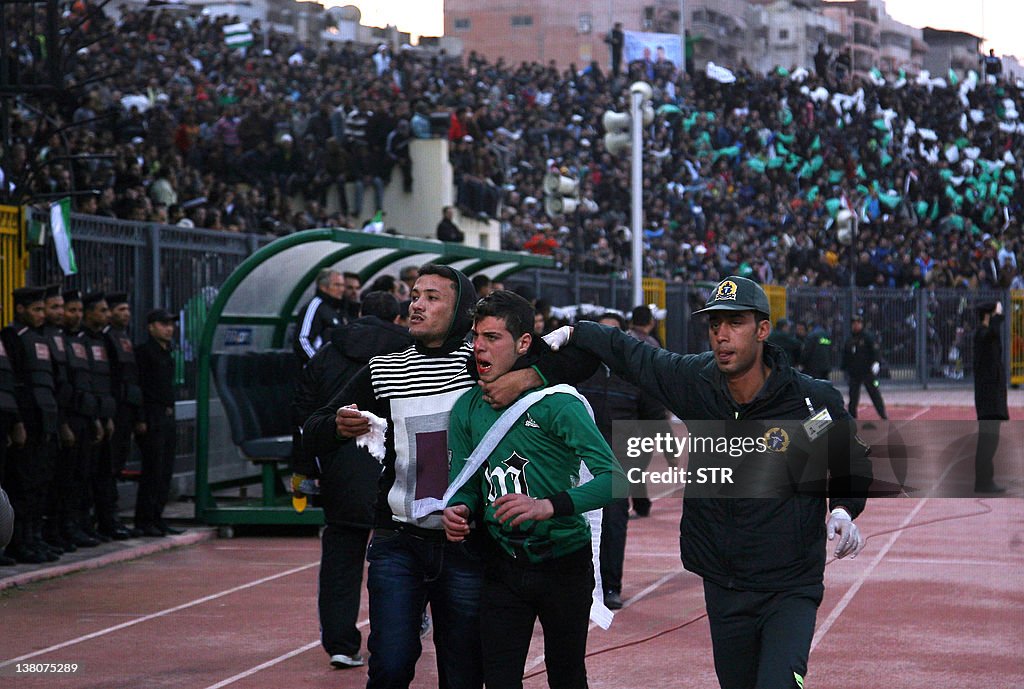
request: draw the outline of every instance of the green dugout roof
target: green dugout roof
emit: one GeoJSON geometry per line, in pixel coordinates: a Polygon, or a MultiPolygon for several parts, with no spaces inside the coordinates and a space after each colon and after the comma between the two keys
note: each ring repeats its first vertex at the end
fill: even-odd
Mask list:
{"type": "MultiPolygon", "coordinates": [[[[254,523],[250,520],[210,519],[217,510],[213,505],[209,481],[209,429],[211,356],[215,353],[239,353],[289,348],[299,309],[313,296],[317,272],[324,268],[357,273],[365,287],[382,274],[397,276],[402,268],[433,262],[453,266],[471,277],[480,273],[496,280],[527,268],[554,267],[553,258],[518,252],[491,251],[432,240],[380,235],[333,229],[316,229],[285,236],[256,251],[231,274],[220,288],[209,310],[199,339],[197,355],[196,483],[197,517],[212,523],[254,523]]],[[[278,520],[259,518],[255,522],[268,523],[278,520]]]]}

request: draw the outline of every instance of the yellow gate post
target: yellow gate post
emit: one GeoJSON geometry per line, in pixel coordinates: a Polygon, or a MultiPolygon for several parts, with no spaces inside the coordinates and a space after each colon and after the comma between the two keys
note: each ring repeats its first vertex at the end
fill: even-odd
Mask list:
{"type": "Polygon", "coordinates": [[[25,219],[26,215],[24,207],[16,206],[0,205],[0,320],[0,326],[10,323],[14,316],[14,307],[11,294],[14,289],[25,285],[29,256],[25,246],[25,219]]]}
{"type": "Polygon", "coordinates": [[[769,315],[773,326],[781,318],[787,317],[787,294],[785,285],[763,285],[769,301],[770,311],[769,315]]]}
{"type": "Polygon", "coordinates": [[[1010,373],[1009,380],[1010,384],[1015,386],[1024,384],[1024,290],[1011,290],[1011,296],[1009,313],[1010,317],[1010,373]]]}
{"type": "MultiPolygon", "coordinates": [[[[644,305],[653,305],[662,310],[666,309],[666,283],[664,279],[643,277],[642,280],[642,285],[644,305]]],[[[665,319],[658,320],[656,328],[659,341],[664,344],[666,341],[666,330],[665,319]]]]}

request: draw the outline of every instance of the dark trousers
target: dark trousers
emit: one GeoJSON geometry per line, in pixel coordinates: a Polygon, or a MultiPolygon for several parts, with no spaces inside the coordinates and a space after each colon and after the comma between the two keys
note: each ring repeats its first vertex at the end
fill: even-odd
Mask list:
{"type": "Polygon", "coordinates": [[[26,443],[20,448],[12,447],[8,449],[5,470],[5,488],[8,493],[11,505],[17,516],[16,526],[23,527],[16,530],[11,543],[12,547],[32,542],[34,533],[41,529],[53,477],[56,449],[54,434],[45,432],[40,428],[26,423],[26,443]]]}
{"type": "Polygon", "coordinates": [[[56,454],[56,464],[47,512],[49,533],[64,532],[76,516],[77,508],[81,501],[80,495],[82,487],[78,470],[83,445],[92,442],[90,419],[76,415],[68,417],[67,422],[75,438],[73,445],[60,447],[56,454]]]}
{"type": "Polygon", "coordinates": [[[110,487],[107,498],[111,501],[108,507],[112,514],[116,516],[119,510],[118,504],[119,496],[117,485],[118,480],[130,457],[134,422],[136,418],[136,410],[122,403],[118,403],[114,432],[109,442],[110,460],[110,487]]]}
{"type": "Polygon", "coordinates": [[[500,553],[488,557],[481,603],[481,625],[485,682],[488,689],[520,689],[523,685],[523,674],[535,623],[539,618],[544,636],[545,661],[549,686],[553,689],[585,689],[587,685],[585,658],[590,610],[594,583],[591,548],[586,547],[566,556],[542,563],[528,563],[500,553]]]}
{"type": "Polygon", "coordinates": [[[975,460],[975,488],[982,488],[990,486],[993,482],[994,476],[994,457],[998,449],[1000,434],[1000,419],[984,418],[978,420],[978,433],[975,460]]]}
{"type": "Polygon", "coordinates": [[[850,377],[849,382],[849,413],[853,418],[857,418],[857,410],[859,403],[861,386],[866,388],[869,396],[877,412],[882,419],[887,419],[887,415],[885,409],[884,401],[880,393],[878,379],[873,377],[863,379],[850,377]]]}
{"type": "Polygon", "coordinates": [[[137,438],[141,456],[141,472],[135,508],[135,526],[154,524],[162,520],[162,514],[166,504],[173,474],[176,451],[176,432],[173,408],[157,407],[145,407],[146,433],[137,438]]]}
{"type": "Polygon", "coordinates": [[[357,623],[360,604],[363,571],[370,530],[366,529],[333,524],[327,524],[323,532],[321,541],[322,551],[319,576],[318,603],[322,645],[329,656],[343,654],[351,657],[359,653],[362,639],[357,623]]]}
{"type": "Polygon", "coordinates": [[[807,669],[807,662],[815,624],[816,613],[824,592],[822,583],[779,592],[756,592],[727,589],[705,580],[704,589],[713,646],[715,669],[722,689],[801,689],[807,669]]]}
{"type": "Polygon", "coordinates": [[[602,515],[600,554],[600,566],[602,585],[605,592],[612,591],[621,594],[625,550],[629,517],[629,510],[627,498],[617,498],[603,508],[602,515]]]}
{"type": "Polygon", "coordinates": [[[388,529],[376,529],[368,551],[368,588],[370,616],[370,632],[367,644],[370,655],[367,689],[405,689],[413,682],[416,663],[422,651],[420,629],[425,604],[429,602],[434,626],[433,637],[438,665],[439,686],[443,689],[481,689],[483,682],[480,645],[480,594],[483,578],[481,558],[469,544],[447,542],[441,531],[428,538],[388,529]]]}
{"type": "Polygon", "coordinates": [[[95,513],[95,520],[100,531],[112,529],[117,517],[117,495],[113,469],[111,449],[111,439],[105,437],[94,449],[93,461],[91,465],[91,506],[95,513]]]}

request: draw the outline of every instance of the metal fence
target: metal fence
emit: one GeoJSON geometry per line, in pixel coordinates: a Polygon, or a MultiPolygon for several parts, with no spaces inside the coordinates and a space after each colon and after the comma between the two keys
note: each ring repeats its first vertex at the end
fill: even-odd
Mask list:
{"type": "Polygon", "coordinates": [[[179,399],[193,399],[195,391],[195,374],[191,343],[197,338],[205,310],[228,275],[249,255],[273,239],[265,237],[177,227],[72,214],[72,242],[79,273],[64,278],[58,263],[52,242],[32,251],[29,267],[29,284],[46,284],[62,281],[65,287],[90,291],[123,291],[128,293],[133,310],[133,320],[130,328],[133,339],[142,340],[145,333],[145,314],[152,308],[161,307],[182,314],[184,326],[179,333],[179,365],[177,394],[179,399]]]}
{"type": "MultiPolygon", "coordinates": [[[[196,384],[190,345],[218,288],[243,259],[274,238],[116,220],[73,214],[72,235],[80,273],[64,279],[64,285],[85,290],[128,291],[135,312],[133,336],[141,340],[144,315],[149,308],[163,307],[183,314],[178,399],[193,399],[196,384]]],[[[863,314],[866,328],[877,336],[882,352],[883,376],[891,381],[925,386],[940,383],[964,384],[972,379],[972,332],[977,323],[975,307],[982,302],[1001,298],[1011,308],[1004,335],[1008,372],[1011,354],[1022,333],[1009,331],[1012,323],[1024,324],[1024,318],[1013,309],[1024,309],[1024,302],[1000,291],[800,288],[785,291],[786,316],[792,320],[821,324],[833,339],[833,368],[838,371],[852,313],[863,314]]],[[[556,306],[588,303],[627,312],[631,309],[631,281],[613,276],[596,276],[549,270],[531,270],[508,277],[506,287],[524,286],[556,306]]],[[[665,288],[666,322],[665,347],[681,353],[706,351],[709,345],[703,321],[691,321],[688,314],[702,306],[714,284],[668,283],[665,288]]],[[[62,278],[52,243],[31,252],[29,284],[46,284],[62,278]]]]}
{"type": "MultiPolygon", "coordinates": [[[[863,316],[866,330],[874,335],[881,349],[882,377],[892,382],[921,385],[969,383],[972,377],[973,331],[977,324],[976,305],[997,299],[1024,309],[1020,301],[1011,302],[1007,293],[995,291],[816,288],[798,288],[785,291],[786,316],[792,321],[823,326],[833,342],[832,357],[834,380],[839,380],[843,348],[850,335],[851,316],[855,313],[863,316]]],[[[631,282],[612,277],[580,275],[550,270],[535,270],[506,279],[506,287],[527,286],[537,295],[556,305],[593,304],[628,312],[633,306],[630,302],[631,282]]],[[[682,353],[707,351],[709,344],[703,321],[691,320],[689,314],[704,304],[714,284],[710,283],[694,285],[667,283],[666,300],[668,314],[666,348],[682,353]]],[[[1003,341],[1016,343],[1020,337],[1011,340],[1011,323],[1024,324],[1024,314],[1006,321],[1003,341]]],[[[1012,346],[1004,347],[1009,372],[1012,346]]]]}

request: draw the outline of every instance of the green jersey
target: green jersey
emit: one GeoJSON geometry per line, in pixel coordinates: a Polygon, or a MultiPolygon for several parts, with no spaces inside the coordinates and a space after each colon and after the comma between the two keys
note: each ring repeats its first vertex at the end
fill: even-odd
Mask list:
{"type": "MultiPolygon", "coordinates": [[[[615,497],[625,495],[626,477],[581,400],[568,393],[555,393],[536,402],[517,420],[480,469],[449,501],[449,505],[466,504],[478,524],[483,524],[502,549],[514,557],[525,556],[535,562],[559,557],[589,545],[591,538],[590,528],[583,513],[604,507],[615,497]],[[521,493],[537,498],[552,498],[556,514],[549,520],[524,522],[516,527],[499,523],[494,517],[496,499],[510,493],[521,493]],[[580,466],[582,460],[594,478],[580,486],[580,466]]],[[[477,387],[464,394],[453,407],[449,423],[450,481],[455,479],[469,456],[502,413],[484,402],[482,389],[477,387]]]]}

